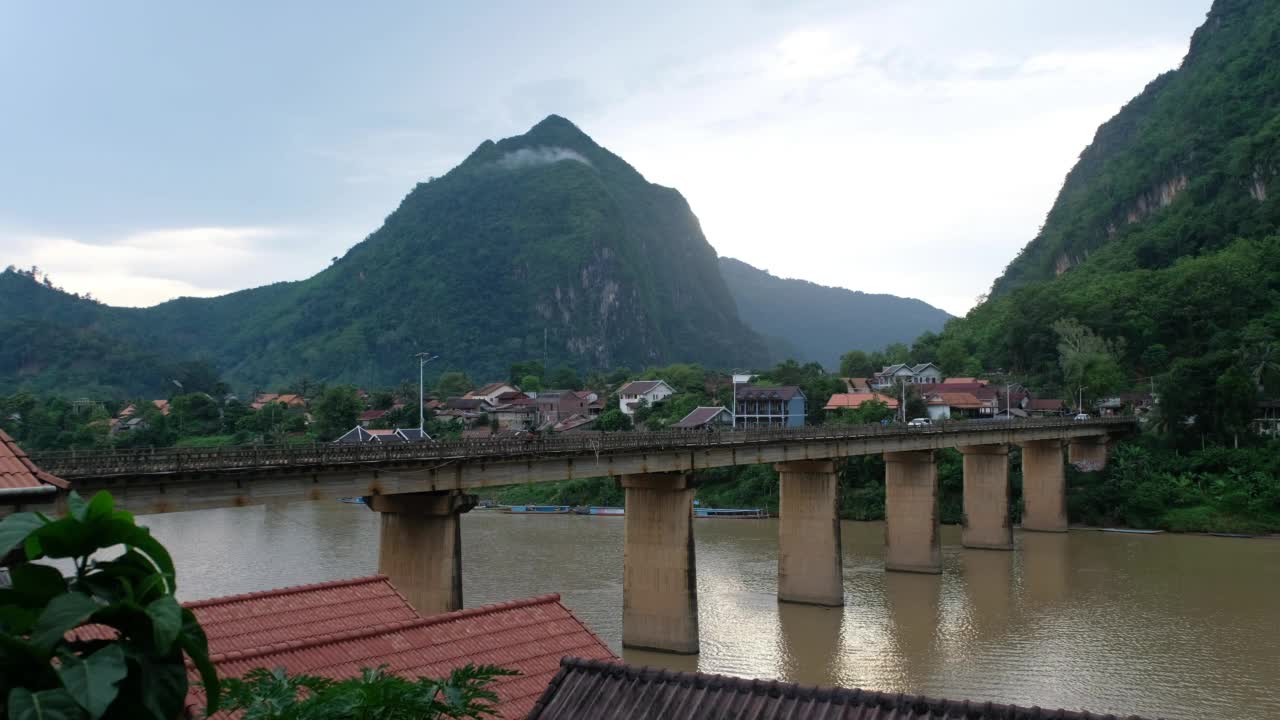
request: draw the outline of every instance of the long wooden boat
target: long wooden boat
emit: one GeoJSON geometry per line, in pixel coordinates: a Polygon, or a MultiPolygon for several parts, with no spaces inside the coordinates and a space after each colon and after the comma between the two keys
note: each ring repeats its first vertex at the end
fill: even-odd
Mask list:
{"type": "Polygon", "coordinates": [[[766,511],[760,508],[712,508],[694,507],[694,518],[721,519],[766,519],[770,516],[766,511]]]}
{"type": "Polygon", "coordinates": [[[536,515],[561,514],[568,514],[572,510],[571,506],[565,505],[515,505],[503,507],[501,512],[511,514],[536,515]]]}
{"type": "Polygon", "coordinates": [[[1102,528],[1102,532],[1107,532],[1131,534],[1161,534],[1165,531],[1158,529],[1140,529],[1118,528],[1102,528]]]}
{"type": "Polygon", "coordinates": [[[356,496],[354,497],[344,497],[340,498],[340,502],[351,504],[359,504],[363,505],[367,503],[363,496],[356,496]]]}
{"type": "Polygon", "coordinates": [[[579,507],[574,509],[574,513],[581,515],[606,516],[624,516],[624,507],[596,506],[590,506],[588,507],[579,507]]]}

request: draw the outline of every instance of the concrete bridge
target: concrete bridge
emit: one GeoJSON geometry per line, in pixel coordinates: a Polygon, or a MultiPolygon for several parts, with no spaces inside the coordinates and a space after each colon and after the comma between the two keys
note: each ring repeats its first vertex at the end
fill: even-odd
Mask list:
{"type": "Polygon", "coordinates": [[[424,615],[462,608],[461,515],[476,505],[476,488],[602,476],[617,477],[626,495],[623,644],[627,646],[685,653],[698,652],[695,558],[692,519],[695,469],[770,463],[780,472],[778,600],[830,606],[844,605],[836,459],[882,453],[886,464],[886,570],[941,573],[935,450],[955,446],[964,454],[964,546],[1011,551],[1009,446],[1021,446],[1025,530],[1066,532],[1067,526],[1063,447],[1067,445],[1069,462],[1100,469],[1111,436],[1132,431],[1136,421],[1128,416],[1087,420],[950,421],[918,429],[899,425],[833,426],[764,431],[580,434],[531,440],[509,439],[414,444],[116,451],[107,453],[44,453],[32,457],[43,469],[70,481],[83,494],[111,490],[118,504],[141,514],[361,495],[381,517],[379,567],[424,615]]]}

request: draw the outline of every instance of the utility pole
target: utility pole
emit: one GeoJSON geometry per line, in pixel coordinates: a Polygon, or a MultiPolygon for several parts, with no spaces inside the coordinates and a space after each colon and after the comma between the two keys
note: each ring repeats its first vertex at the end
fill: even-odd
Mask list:
{"type": "Polygon", "coordinates": [[[420,433],[425,433],[425,419],[424,406],[425,402],[424,389],[424,370],[425,364],[439,358],[428,352],[421,352],[414,355],[419,359],[420,363],[419,394],[419,417],[420,421],[419,428],[420,433]]]}

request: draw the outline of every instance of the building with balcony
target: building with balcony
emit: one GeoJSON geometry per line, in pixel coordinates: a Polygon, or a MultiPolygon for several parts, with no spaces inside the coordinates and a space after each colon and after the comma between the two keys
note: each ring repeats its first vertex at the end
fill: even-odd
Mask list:
{"type": "Polygon", "coordinates": [[[750,385],[736,387],[735,427],[741,429],[801,427],[805,424],[806,410],[806,397],[798,386],[784,386],[770,387],[750,385]]]}

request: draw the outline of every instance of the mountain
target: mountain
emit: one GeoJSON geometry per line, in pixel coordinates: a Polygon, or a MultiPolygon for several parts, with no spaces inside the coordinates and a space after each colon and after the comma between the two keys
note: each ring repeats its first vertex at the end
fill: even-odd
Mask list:
{"type": "Polygon", "coordinates": [[[879,350],[892,343],[909,342],[923,333],[940,331],[951,315],[920,300],[885,294],[872,294],[819,285],[801,280],[780,278],[736,259],[720,257],[720,270],[744,321],[772,342],[775,355],[819,363],[832,370],[839,367],[841,355],[850,350],[879,350]]]}
{"type": "Polygon", "coordinates": [[[1199,425],[1178,424],[1179,432],[1238,433],[1253,415],[1255,401],[1280,389],[1280,94],[1280,0],[1217,0],[1193,36],[1181,67],[1158,77],[1102,127],[1070,172],[1039,233],[1010,264],[992,288],[991,298],[948,327],[937,344],[939,355],[1012,371],[1016,377],[1069,393],[1087,384],[1086,396],[1126,388],[1157,389],[1166,418],[1200,417],[1199,425]]]}
{"type": "Polygon", "coordinates": [[[762,365],[769,360],[764,342],[742,322],[717,266],[717,260],[686,200],[675,190],[654,184],[565,119],[552,115],[521,136],[483,143],[447,175],[417,185],[378,229],[323,271],[304,281],[276,284],[209,299],[183,298],[145,309],[113,308],[59,293],[13,271],[0,275],[0,338],[18,334],[26,344],[19,350],[0,352],[0,389],[158,391],[157,378],[179,360],[201,360],[216,366],[236,388],[270,387],[301,379],[386,385],[415,376],[414,352],[428,349],[442,356],[434,370],[462,369],[477,378],[505,377],[512,362],[546,355],[549,366],[567,365],[582,369],[638,368],[681,360],[721,367],[762,365]]]}

